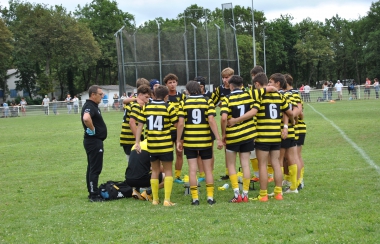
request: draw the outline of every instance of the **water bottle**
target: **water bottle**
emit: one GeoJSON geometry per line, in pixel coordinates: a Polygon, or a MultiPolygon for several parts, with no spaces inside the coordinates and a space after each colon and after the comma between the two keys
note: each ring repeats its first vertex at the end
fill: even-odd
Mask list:
{"type": "Polygon", "coordinates": [[[218,190],[225,190],[229,188],[229,184],[227,183],[225,183],[222,187],[218,187],[218,190]]]}

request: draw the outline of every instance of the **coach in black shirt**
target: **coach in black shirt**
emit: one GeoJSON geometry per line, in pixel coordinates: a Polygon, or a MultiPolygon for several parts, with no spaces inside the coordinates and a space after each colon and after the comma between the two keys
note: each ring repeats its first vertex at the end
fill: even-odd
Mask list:
{"type": "Polygon", "coordinates": [[[92,202],[98,202],[103,200],[99,194],[98,186],[98,182],[99,176],[102,170],[103,164],[103,153],[104,151],[103,142],[107,137],[107,129],[101,114],[101,110],[99,109],[98,104],[102,101],[103,93],[100,87],[96,85],[94,85],[89,88],[89,97],[86,101],[82,108],[81,115],[82,124],[84,129],[84,139],[83,143],[87,155],[87,159],[88,163],[86,177],[87,188],[89,193],[88,199],[92,202]]]}

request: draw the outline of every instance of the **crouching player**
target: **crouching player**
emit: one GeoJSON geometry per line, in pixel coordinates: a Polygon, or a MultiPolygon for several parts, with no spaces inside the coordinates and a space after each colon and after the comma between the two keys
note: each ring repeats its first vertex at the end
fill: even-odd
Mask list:
{"type": "Polygon", "coordinates": [[[199,83],[195,81],[191,81],[187,83],[186,88],[190,95],[186,100],[181,102],[179,109],[179,119],[177,129],[177,150],[181,152],[183,150],[187,158],[189,166],[189,176],[190,190],[192,197],[192,205],[199,205],[199,200],[196,175],[197,171],[197,159],[199,155],[202,160],[204,168],[206,180],[207,202],[208,204],[212,205],[216,202],[213,197],[214,193],[214,181],[212,171],[213,140],[211,134],[210,128],[217,139],[217,149],[223,149],[223,144],[220,138],[214,116],[216,115],[215,108],[212,100],[202,95],[199,83]],[[181,139],[183,134],[183,140],[181,139]]]}

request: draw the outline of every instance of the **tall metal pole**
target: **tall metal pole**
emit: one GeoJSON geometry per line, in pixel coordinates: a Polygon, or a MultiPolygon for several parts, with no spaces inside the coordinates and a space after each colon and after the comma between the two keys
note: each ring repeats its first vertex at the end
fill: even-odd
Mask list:
{"type": "Polygon", "coordinates": [[[266,56],[265,41],[266,43],[265,28],[266,28],[264,25],[263,32],[263,43],[264,47],[263,45],[264,53],[264,73],[266,73],[266,56]]]}
{"type": "Polygon", "coordinates": [[[198,76],[197,69],[197,53],[196,48],[197,50],[196,39],[196,31],[197,27],[192,23],[190,24],[193,26],[194,32],[194,56],[195,72],[195,77],[198,76]]]}
{"type": "Polygon", "coordinates": [[[240,75],[240,68],[239,57],[238,46],[236,32],[236,28],[231,25],[230,25],[234,32],[234,37],[236,49],[237,64],[238,68],[238,75],[240,75]]]}
{"type": "Polygon", "coordinates": [[[255,28],[254,15],[253,0],[252,1],[252,26],[253,36],[252,34],[253,40],[253,63],[255,67],[256,65],[256,54],[255,39],[255,28]]]}
{"type": "Polygon", "coordinates": [[[159,71],[160,75],[159,78],[161,85],[162,83],[162,66],[161,53],[160,38],[160,25],[158,21],[156,19],[156,21],[158,28],[158,43],[159,59],[159,71]]]}
{"type": "Polygon", "coordinates": [[[218,25],[214,24],[217,29],[217,34],[218,48],[218,52],[219,68],[220,80],[220,84],[222,84],[222,80],[221,73],[220,71],[222,70],[221,63],[221,58],[220,43],[220,27],[218,25]]]}
{"type": "Polygon", "coordinates": [[[208,19],[206,10],[204,10],[205,18],[206,19],[205,24],[206,32],[207,46],[208,62],[208,78],[209,88],[210,86],[210,79],[211,75],[210,70],[210,52],[209,43],[208,26],[208,19]]]}

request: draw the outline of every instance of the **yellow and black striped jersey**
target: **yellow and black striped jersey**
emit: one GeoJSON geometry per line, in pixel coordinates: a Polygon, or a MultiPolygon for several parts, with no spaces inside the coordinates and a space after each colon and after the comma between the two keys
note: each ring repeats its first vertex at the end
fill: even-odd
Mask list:
{"type": "Polygon", "coordinates": [[[131,105],[133,102],[132,103],[124,105],[124,113],[123,117],[122,126],[120,137],[120,146],[134,144],[135,140],[135,138],[131,130],[129,123],[129,115],[131,111],[131,105]]]}
{"type": "MultiPolygon", "coordinates": [[[[306,134],[306,125],[304,121],[304,120],[299,117],[298,118],[298,122],[295,127],[296,131],[296,134],[298,131],[298,134],[306,134]]],[[[302,111],[303,109],[303,102],[299,93],[298,90],[293,89],[291,90],[294,98],[297,103],[302,105],[302,111]]]]}
{"type": "Polygon", "coordinates": [[[229,88],[226,88],[222,85],[218,85],[220,86],[216,87],[215,91],[212,93],[211,98],[215,106],[217,106],[219,102],[221,102],[225,96],[229,95],[231,92],[229,88]]]}
{"type": "MultiPolygon", "coordinates": [[[[281,94],[283,94],[287,101],[291,110],[296,106],[297,106],[297,104],[294,99],[291,91],[280,91],[281,94]]],[[[296,138],[296,135],[295,126],[291,123],[289,121],[288,126],[288,132],[287,139],[297,140],[298,139],[298,135],[296,138]]],[[[282,120],[281,127],[282,129],[283,127],[283,122],[282,120]]]]}
{"type": "Polygon", "coordinates": [[[255,142],[270,144],[277,144],[281,142],[281,131],[282,113],[290,109],[285,97],[281,94],[277,92],[272,93],[265,93],[262,97],[260,103],[260,108],[256,116],[257,118],[256,131],[257,129],[257,136],[255,142]]]}
{"type": "Polygon", "coordinates": [[[173,150],[173,143],[171,137],[170,131],[170,127],[178,122],[177,114],[173,105],[170,105],[165,102],[161,100],[154,100],[149,103],[145,105],[138,117],[137,121],[146,125],[147,138],[148,150],[151,154],[162,154],[174,151],[173,150]]]}
{"type": "MultiPolygon", "coordinates": [[[[187,94],[178,92],[174,95],[169,95],[167,103],[171,105],[175,108],[176,114],[178,114],[180,103],[186,99],[186,95],[187,94]]],[[[175,128],[173,124],[170,129],[171,131],[176,130],[176,126],[175,128]]]]}
{"type": "MultiPolygon", "coordinates": [[[[228,119],[233,118],[237,118],[243,116],[247,112],[254,108],[259,110],[260,104],[254,101],[251,96],[249,92],[239,89],[233,91],[223,99],[222,104],[220,115],[226,113],[228,119]]],[[[226,143],[230,145],[237,144],[242,144],[254,139],[256,135],[255,123],[253,118],[238,123],[231,127],[226,127],[226,143]]]]}
{"type": "Polygon", "coordinates": [[[178,116],[184,118],[185,122],[184,131],[183,133],[184,137],[184,141],[183,146],[189,149],[196,149],[198,150],[212,147],[213,141],[211,134],[211,129],[208,120],[209,115],[216,117],[215,107],[211,99],[203,96],[204,95],[190,95],[186,100],[181,102],[181,107],[180,105],[178,116]]]}

